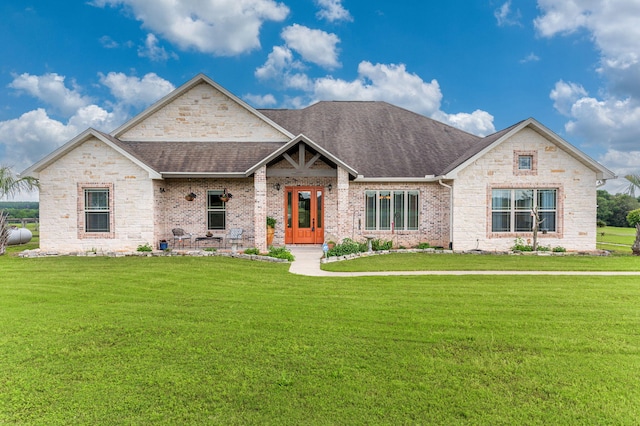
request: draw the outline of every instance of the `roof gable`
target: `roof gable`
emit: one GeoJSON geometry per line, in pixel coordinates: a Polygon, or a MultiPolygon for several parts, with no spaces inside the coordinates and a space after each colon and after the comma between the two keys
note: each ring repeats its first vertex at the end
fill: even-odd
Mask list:
{"type": "Polygon", "coordinates": [[[286,142],[294,136],[289,132],[205,76],[200,74],[172,92],[110,134],[123,141],[145,141],[149,142],[168,141],[213,141],[236,142],[246,141],[251,142],[286,142]]]}
{"type": "Polygon", "coordinates": [[[92,138],[96,138],[134,163],[149,173],[150,179],[162,179],[161,174],[144,162],[124,146],[116,139],[95,129],[89,128],[36,163],[21,173],[22,176],[29,176],[38,177],[38,173],[83,143],[92,138]]]}
{"type": "Polygon", "coordinates": [[[560,148],[565,152],[592,170],[595,171],[599,180],[613,179],[616,178],[615,174],[566,141],[533,118],[529,118],[508,128],[482,139],[479,143],[475,144],[448,167],[442,174],[447,178],[455,178],[458,172],[510,138],[517,133],[526,128],[530,128],[560,148]]]}

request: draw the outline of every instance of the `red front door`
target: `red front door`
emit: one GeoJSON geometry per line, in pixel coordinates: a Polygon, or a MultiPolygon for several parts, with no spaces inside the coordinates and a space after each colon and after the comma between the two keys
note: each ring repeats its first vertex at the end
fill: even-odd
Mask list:
{"type": "Polygon", "coordinates": [[[285,191],[286,196],[285,205],[285,217],[287,218],[285,238],[285,244],[321,244],[324,239],[324,230],[323,226],[324,218],[323,212],[324,204],[322,187],[287,187],[285,191]]]}

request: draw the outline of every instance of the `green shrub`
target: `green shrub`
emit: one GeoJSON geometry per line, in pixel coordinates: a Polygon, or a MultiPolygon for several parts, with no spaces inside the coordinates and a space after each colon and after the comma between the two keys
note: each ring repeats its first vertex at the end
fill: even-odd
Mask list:
{"type": "Polygon", "coordinates": [[[390,250],[393,246],[393,244],[391,240],[387,241],[383,241],[380,239],[376,239],[372,240],[372,250],[376,251],[383,250],[390,250]]]}
{"type": "Polygon", "coordinates": [[[277,247],[271,246],[267,255],[267,256],[280,259],[285,259],[289,261],[293,261],[296,259],[295,258],[291,252],[285,247],[277,247]]]}
{"type": "Polygon", "coordinates": [[[537,250],[543,252],[547,252],[551,251],[551,250],[550,246],[538,246],[537,250]]]}
{"type": "Polygon", "coordinates": [[[342,256],[366,251],[367,249],[366,243],[361,244],[354,241],[346,237],[341,244],[337,244],[334,248],[328,251],[328,256],[342,256]]]}
{"type": "Polygon", "coordinates": [[[418,249],[426,249],[431,248],[430,244],[427,242],[422,242],[424,243],[419,243],[417,246],[418,249]]]}
{"type": "Polygon", "coordinates": [[[140,252],[149,252],[153,251],[152,247],[148,244],[150,243],[145,243],[144,245],[140,245],[137,247],[137,251],[140,252]]]}
{"type": "Polygon", "coordinates": [[[634,227],[638,224],[640,224],[640,209],[636,209],[629,212],[626,217],[627,221],[628,222],[630,226],[634,227]]]}
{"type": "Polygon", "coordinates": [[[562,253],[566,252],[566,249],[564,247],[558,246],[552,249],[553,252],[558,253],[562,252],[562,253]]]}
{"type": "Polygon", "coordinates": [[[267,227],[274,228],[275,228],[276,223],[276,219],[270,216],[267,216],[266,219],[266,223],[267,227]]]}
{"type": "Polygon", "coordinates": [[[602,228],[602,227],[606,227],[607,225],[607,223],[606,222],[602,220],[598,220],[597,223],[597,227],[602,228]]]}
{"type": "Polygon", "coordinates": [[[527,245],[522,237],[518,237],[515,239],[515,243],[511,250],[517,251],[528,252],[533,251],[533,247],[531,245],[527,245]]]}
{"type": "Polygon", "coordinates": [[[215,252],[218,250],[214,247],[207,247],[203,249],[204,251],[211,252],[215,252]]]}
{"type": "Polygon", "coordinates": [[[251,255],[259,255],[260,253],[259,249],[254,247],[252,248],[248,248],[244,250],[244,254],[251,255]]]}

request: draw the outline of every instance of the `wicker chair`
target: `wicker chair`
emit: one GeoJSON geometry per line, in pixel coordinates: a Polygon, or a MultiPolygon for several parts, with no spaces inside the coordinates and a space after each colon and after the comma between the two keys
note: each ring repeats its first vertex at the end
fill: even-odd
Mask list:
{"type": "Polygon", "coordinates": [[[173,228],[172,230],[174,247],[176,247],[179,243],[183,248],[184,246],[184,241],[187,240],[189,241],[189,246],[191,246],[193,234],[187,233],[181,228],[173,228]]]}

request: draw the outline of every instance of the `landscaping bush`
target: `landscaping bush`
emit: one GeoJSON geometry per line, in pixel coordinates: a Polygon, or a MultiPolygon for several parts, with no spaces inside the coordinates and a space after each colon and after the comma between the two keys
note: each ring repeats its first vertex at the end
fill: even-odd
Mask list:
{"type": "Polygon", "coordinates": [[[137,247],[137,251],[140,252],[149,252],[153,251],[152,247],[148,244],[150,243],[145,243],[144,245],[140,245],[137,247]]]}
{"type": "Polygon", "coordinates": [[[427,242],[422,242],[424,243],[419,243],[417,246],[418,249],[422,249],[422,250],[426,249],[431,248],[430,244],[427,242]]]}
{"type": "Polygon", "coordinates": [[[597,223],[597,227],[602,228],[602,227],[606,227],[607,225],[607,223],[606,222],[602,220],[598,220],[597,223]]]}
{"type": "Polygon", "coordinates": [[[515,239],[515,243],[513,247],[512,245],[512,250],[515,251],[528,252],[533,251],[533,247],[531,245],[527,245],[524,240],[523,238],[519,237],[515,239]]]}
{"type": "Polygon", "coordinates": [[[366,251],[367,249],[366,243],[361,244],[354,241],[346,237],[341,244],[337,244],[334,248],[328,251],[328,256],[342,256],[366,251]]]}
{"type": "Polygon", "coordinates": [[[384,241],[380,239],[376,239],[372,240],[372,250],[376,251],[385,250],[390,250],[393,246],[393,244],[391,240],[387,241],[384,241]]]}
{"type": "Polygon", "coordinates": [[[295,258],[291,252],[285,247],[277,247],[271,246],[267,255],[267,256],[280,259],[285,259],[289,261],[293,261],[296,259],[295,258]]]}
{"type": "Polygon", "coordinates": [[[259,255],[260,253],[259,249],[254,247],[252,248],[248,248],[244,250],[244,254],[251,255],[259,255]]]}
{"type": "Polygon", "coordinates": [[[558,253],[562,252],[562,253],[566,252],[566,250],[565,248],[561,246],[557,246],[552,249],[553,252],[558,253]]]}

